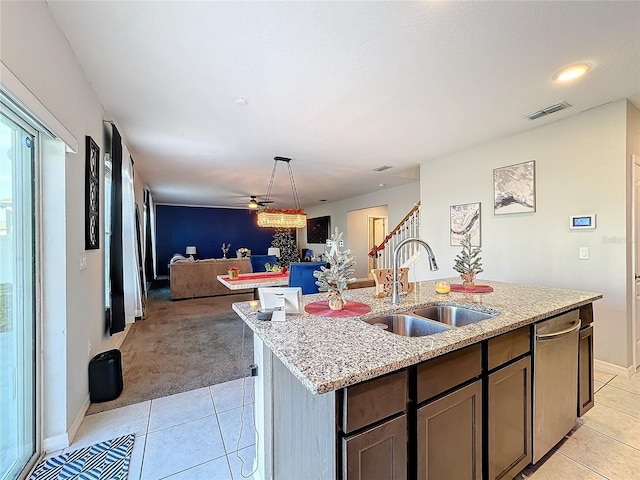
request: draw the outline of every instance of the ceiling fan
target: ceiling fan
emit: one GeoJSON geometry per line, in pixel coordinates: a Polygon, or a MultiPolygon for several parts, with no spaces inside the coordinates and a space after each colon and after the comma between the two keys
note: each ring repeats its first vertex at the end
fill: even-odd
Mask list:
{"type": "Polygon", "coordinates": [[[257,201],[255,195],[251,195],[250,198],[249,202],[247,203],[247,207],[252,210],[258,209],[258,208],[270,203],[275,203],[271,200],[257,201]]]}

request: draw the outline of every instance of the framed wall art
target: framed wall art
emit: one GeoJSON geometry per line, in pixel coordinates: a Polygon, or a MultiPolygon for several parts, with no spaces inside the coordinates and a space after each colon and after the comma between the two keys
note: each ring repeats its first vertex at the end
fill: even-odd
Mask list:
{"type": "Polygon", "coordinates": [[[464,236],[470,235],[471,246],[481,246],[481,216],[480,203],[470,203],[450,206],[450,246],[459,246],[464,236]]]}
{"type": "Polygon", "coordinates": [[[99,161],[100,149],[90,136],[86,136],[86,149],[85,184],[85,250],[99,249],[100,228],[99,217],[99,187],[100,183],[99,174],[99,161]]]}
{"type": "Polygon", "coordinates": [[[517,213],[531,213],[535,212],[535,160],[530,161],[494,169],[494,215],[517,213]]]}

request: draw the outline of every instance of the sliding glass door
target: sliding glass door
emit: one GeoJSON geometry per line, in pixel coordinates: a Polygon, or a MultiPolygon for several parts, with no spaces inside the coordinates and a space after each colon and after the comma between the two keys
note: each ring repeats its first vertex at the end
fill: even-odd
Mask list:
{"type": "Polygon", "coordinates": [[[29,127],[0,105],[3,109],[0,113],[0,480],[17,479],[26,466],[33,461],[39,449],[36,433],[36,327],[35,240],[34,167],[37,135],[35,131],[28,131],[29,127]]]}

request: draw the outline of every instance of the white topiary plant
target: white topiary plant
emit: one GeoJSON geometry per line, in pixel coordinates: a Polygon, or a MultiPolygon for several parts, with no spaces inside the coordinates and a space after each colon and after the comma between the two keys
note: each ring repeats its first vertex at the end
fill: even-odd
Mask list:
{"type": "Polygon", "coordinates": [[[312,274],[317,278],[316,285],[318,285],[320,291],[329,291],[329,307],[336,310],[342,309],[344,302],[342,298],[342,292],[347,289],[348,285],[355,282],[356,278],[351,276],[354,274],[355,259],[351,250],[340,251],[339,247],[343,245],[342,234],[337,227],[327,243],[330,248],[327,258],[327,262],[330,267],[321,266],[320,271],[316,271],[312,274]]]}

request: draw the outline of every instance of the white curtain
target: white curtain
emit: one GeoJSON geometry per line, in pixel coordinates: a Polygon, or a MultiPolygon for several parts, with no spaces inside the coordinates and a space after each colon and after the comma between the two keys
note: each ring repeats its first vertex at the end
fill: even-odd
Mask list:
{"type": "Polygon", "coordinates": [[[150,222],[151,230],[151,247],[153,259],[153,272],[147,272],[148,278],[146,279],[151,280],[156,279],[157,275],[156,266],[156,243],[155,206],[152,195],[151,191],[148,192],[149,201],[148,202],[148,213],[150,222]]]}
{"type": "Polygon", "coordinates": [[[122,230],[123,252],[123,274],[125,311],[126,323],[133,323],[136,317],[143,317],[142,298],[139,277],[138,243],[135,212],[136,206],[134,188],[133,167],[129,152],[123,142],[122,169],[122,230]]]}

